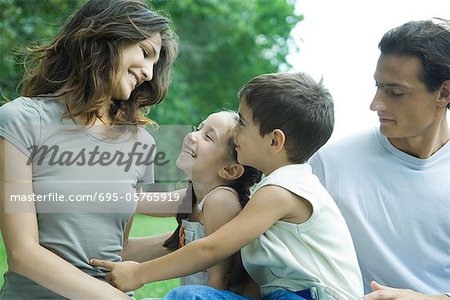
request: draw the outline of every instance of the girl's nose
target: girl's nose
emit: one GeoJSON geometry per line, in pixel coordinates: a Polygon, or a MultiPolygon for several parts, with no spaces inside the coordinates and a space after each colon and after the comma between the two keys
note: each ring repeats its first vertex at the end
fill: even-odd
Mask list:
{"type": "Polygon", "coordinates": [[[196,131],[192,131],[194,132],[190,132],[186,137],[186,140],[191,140],[189,141],[195,142],[197,139],[196,135],[197,133],[196,131]]]}

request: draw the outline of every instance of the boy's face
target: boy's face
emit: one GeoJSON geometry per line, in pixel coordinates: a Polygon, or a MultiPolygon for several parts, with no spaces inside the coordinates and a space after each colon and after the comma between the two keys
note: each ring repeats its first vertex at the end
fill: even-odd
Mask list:
{"type": "Polygon", "coordinates": [[[268,143],[267,138],[260,136],[259,125],[254,123],[250,107],[246,104],[245,100],[241,100],[239,108],[239,113],[240,119],[237,126],[235,143],[238,156],[238,162],[243,165],[251,166],[264,172],[264,159],[267,158],[268,143]]]}

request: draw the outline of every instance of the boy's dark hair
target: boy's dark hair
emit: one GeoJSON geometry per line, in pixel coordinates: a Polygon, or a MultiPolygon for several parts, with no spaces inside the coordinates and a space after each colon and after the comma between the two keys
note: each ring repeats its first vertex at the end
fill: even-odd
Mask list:
{"type": "MultiPolygon", "coordinates": [[[[417,21],[411,21],[390,30],[383,36],[379,44],[381,55],[404,55],[416,57],[421,61],[422,69],[419,78],[425,85],[429,92],[434,92],[440,88],[443,82],[450,79],[450,21],[442,19],[433,19],[435,20],[417,21]]],[[[446,108],[450,108],[450,103],[446,108]]]]}
{"type": "Polygon", "coordinates": [[[295,163],[304,163],[322,146],[327,142],[333,132],[334,124],[334,107],[332,97],[328,90],[320,83],[315,82],[311,77],[304,73],[276,73],[261,75],[251,80],[241,88],[238,95],[240,100],[247,104],[252,112],[253,121],[259,125],[261,137],[276,129],[282,130],[286,138],[285,147],[289,160],[295,163]]]}

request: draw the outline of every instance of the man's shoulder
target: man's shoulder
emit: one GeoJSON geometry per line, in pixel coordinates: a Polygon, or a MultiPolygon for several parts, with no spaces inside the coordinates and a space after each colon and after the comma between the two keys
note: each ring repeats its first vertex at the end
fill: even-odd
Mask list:
{"type": "Polygon", "coordinates": [[[373,147],[374,142],[377,142],[377,136],[378,128],[370,128],[350,134],[346,136],[333,140],[324,145],[318,152],[322,154],[322,155],[330,153],[339,153],[343,154],[357,151],[361,151],[368,147],[373,147]]]}

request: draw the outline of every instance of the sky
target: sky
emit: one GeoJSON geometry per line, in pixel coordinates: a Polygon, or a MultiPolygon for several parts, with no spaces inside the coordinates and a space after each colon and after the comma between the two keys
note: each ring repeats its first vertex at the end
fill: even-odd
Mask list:
{"type": "Polygon", "coordinates": [[[292,36],[299,49],[298,53],[294,53],[288,56],[288,62],[293,65],[295,71],[307,72],[317,80],[323,79],[323,83],[332,93],[335,103],[335,130],[331,139],[335,139],[363,129],[379,125],[376,112],[370,111],[369,106],[375,93],[375,87],[373,76],[379,54],[378,43],[385,32],[410,20],[420,20],[435,17],[450,19],[450,1],[446,0],[373,0],[369,1],[347,0],[297,0],[296,12],[304,15],[304,20],[297,25],[292,32],[292,36]]]}

